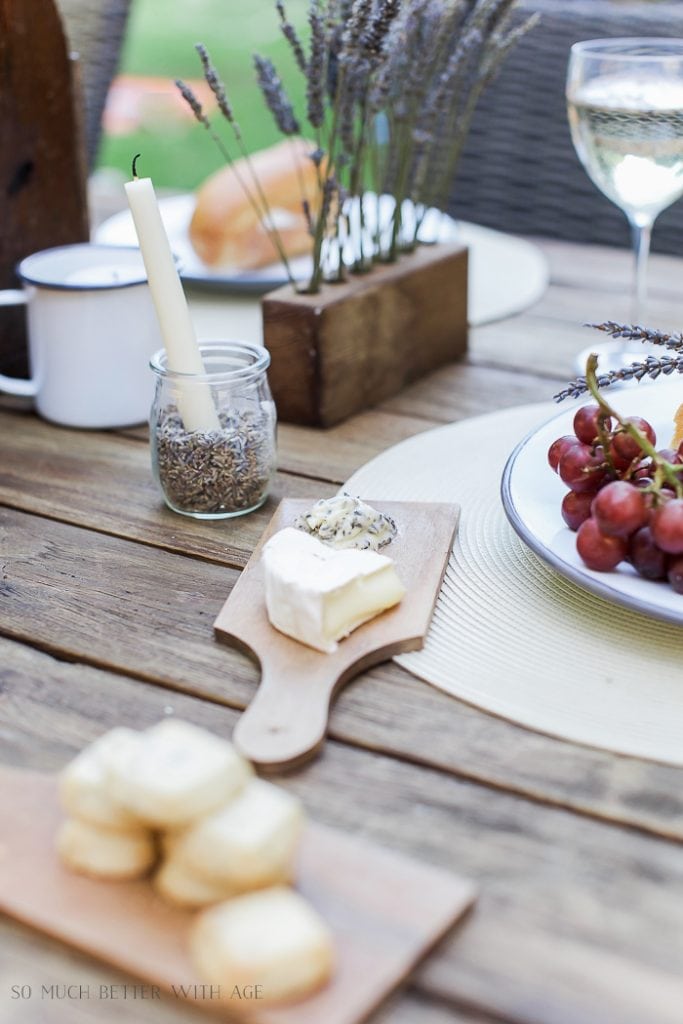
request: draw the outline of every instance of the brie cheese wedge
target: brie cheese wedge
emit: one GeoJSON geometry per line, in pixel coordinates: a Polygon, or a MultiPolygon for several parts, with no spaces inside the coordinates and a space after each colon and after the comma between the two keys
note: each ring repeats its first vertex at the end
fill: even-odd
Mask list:
{"type": "Polygon", "coordinates": [[[401,601],[406,591],[397,574],[392,559],[369,550],[333,549],[313,537],[293,528],[286,528],[275,534],[265,545],[262,556],[265,574],[265,592],[268,617],[275,628],[298,641],[325,653],[333,653],[337,648],[337,642],[361,625],[401,601]]]}

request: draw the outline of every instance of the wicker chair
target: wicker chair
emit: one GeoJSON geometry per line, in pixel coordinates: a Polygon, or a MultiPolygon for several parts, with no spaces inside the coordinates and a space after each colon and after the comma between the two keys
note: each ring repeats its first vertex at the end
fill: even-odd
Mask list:
{"type": "Polygon", "coordinates": [[[109,86],[118,66],[120,50],[131,0],[57,0],[57,5],[64,22],[70,46],[81,56],[81,80],[84,103],[84,131],[88,166],[92,169],[95,160],[101,132],[101,120],[109,86]]]}
{"type": "MultiPolygon", "coordinates": [[[[564,91],[568,54],[571,44],[582,39],[624,36],[652,36],[683,37],[683,3],[670,0],[564,0],[521,0],[524,12],[540,11],[542,21],[510,56],[501,74],[482,99],[454,182],[450,210],[458,217],[515,233],[547,235],[570,240],[626,245],[629,238],[626,217],[599,192],[587,176],[574,151],[568,128],[564,91]]],[[[658,217],[653,234],[653,249],[676,254],[683,254],[683,202],[678,202],[658,217]]]]}

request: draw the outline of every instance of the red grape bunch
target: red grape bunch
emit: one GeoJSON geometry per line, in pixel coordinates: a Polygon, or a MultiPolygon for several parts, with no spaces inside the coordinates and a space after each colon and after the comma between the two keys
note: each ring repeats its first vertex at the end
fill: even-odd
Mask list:
{"type": "Polygon", "coordinates": [[[615,420],[599,404],[580,407],[573,420],[574,434],[559,437],[549,448],[548,460],[551,467],[570,489],[563,499],[561,513],[566,525],[577,533],[576,541],[578,553],[588,568],[597,571],[610,571],[627,560],[641,576],[650,580],[668,580],[675,592],[683,594],[683,443],[675,450],[669,449],[655,450],[656,436],[650,424],[639,416],[615,420]]]}

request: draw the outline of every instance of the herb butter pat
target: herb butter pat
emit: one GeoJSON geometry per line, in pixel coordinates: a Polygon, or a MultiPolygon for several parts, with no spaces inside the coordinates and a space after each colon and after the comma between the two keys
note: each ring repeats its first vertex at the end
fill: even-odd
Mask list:
{"type": "Polygon", "coordinates": [[[294,524],[296,528],[316,536],[321,541],[335,548],[354,548],[362,550],[370,549],[375,551],[391,542],[397,534],[397,528],[393,519],[387,515],[378,511],[356,497],[344,493],[331,498],[319,500],[308,512],[298,517],[294,524]]]}
{"type": "Polygon", "coordinates": [[[338,641],[375,616],[399,603],[406,592],[389,557],[367,550],[336,550],[322,543],[314,537],[293,528],[286,528],[275,534],[265,545],[262,556],[264,565],[266,604],[269,620],[275,628],[298,641],[325,653],[335,652],[338,641]]]}

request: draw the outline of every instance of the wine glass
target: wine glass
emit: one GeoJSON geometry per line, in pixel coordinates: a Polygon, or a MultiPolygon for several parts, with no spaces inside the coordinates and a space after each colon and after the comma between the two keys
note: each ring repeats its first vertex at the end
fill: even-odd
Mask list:
{"type": "MultiPolygon", "coordinates": [[[[651,38],[615,38],[578,42],[571,47],[566,92],[571,133],[576,152],[593,183],[626,214],[632,230],[635,259],[632,323],[641,324],[646,296],[646,273],[652,227],[659,213],[683,195],[683,39],[651,38]]],[[[595,350],[600,356],[600,370],[615,369],[643,359],[653,347],[627,341],[614,341],[589,348],[577,358],[583,372],[587,354],[595,350]]]]}

